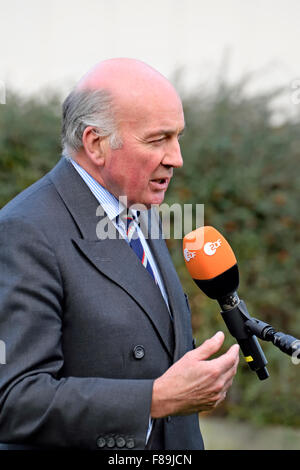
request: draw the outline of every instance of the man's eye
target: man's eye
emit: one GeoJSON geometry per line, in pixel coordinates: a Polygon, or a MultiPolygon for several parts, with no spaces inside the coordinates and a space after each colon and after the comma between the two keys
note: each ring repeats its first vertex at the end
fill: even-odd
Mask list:
{"type": "Polygon", "coordinates": [[[150,143],[154,143],[152,144],[163,142],[165,139],[165,137],[161,137],[161,138],[150,141],[150,143]]]}

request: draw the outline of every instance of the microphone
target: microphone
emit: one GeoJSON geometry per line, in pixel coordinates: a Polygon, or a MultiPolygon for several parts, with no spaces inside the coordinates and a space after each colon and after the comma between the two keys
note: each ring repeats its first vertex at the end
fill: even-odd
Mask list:
{"type": "Polygon", "coordinates": [[[260,380],[264,380],[268,378],[269,374],[266,367],[267,361],[256,336],[249,330],[249,324],[252,320],[248,312],[244,301],[240,299],[237,293],[237,289],[239,284],[239,273],[236,258],[230,246],[224,237],[214,228],[210,226],[201,227],[186,235],[183,241],[183,252],[186,266],[191,276],[200,289],[209,297],[217,300],[221,308],[221,314],[229,331],[239,344],[245,359],[249,366],[257,375],[260,380]]]}

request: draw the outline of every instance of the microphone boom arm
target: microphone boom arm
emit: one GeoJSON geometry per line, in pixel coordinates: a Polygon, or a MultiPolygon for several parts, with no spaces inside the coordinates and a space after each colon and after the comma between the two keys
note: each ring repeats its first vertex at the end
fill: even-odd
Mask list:
{"type": "Polygon", "coordinates": [[[266,341],[270,341],[283,352],[291,356],[299,358],[300,352],[300,340],[290,335],[282,333],[277,331],[270,325],[253,317],[249,317],[249,318],[245,323],[246,326],[251,333],[255,335],[259,338],[266,341]]]}

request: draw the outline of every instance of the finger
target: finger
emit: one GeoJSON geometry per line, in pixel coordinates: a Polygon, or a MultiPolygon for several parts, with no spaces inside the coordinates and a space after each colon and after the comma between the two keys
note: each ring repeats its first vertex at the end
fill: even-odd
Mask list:
{"type": "Polygon", "coordinates": [[[198,360],[205,360],[207,359],[218,351],[221,347],[224,341],[225,336],[223,332],[219,331],[213,337],[208,339],[204,343],[194,350],[198,360]]]}
{"type": "Polygon", "coordinates": [[[216,407],[225,400],[227,393],[227,391],[224,391],[219,399],[214,405],[214,407],[216,407]]]}
{"type": "Polygon", "coordinates": [[[231,386],[233,382],[235,376],[237,372],[237,370],[238,362],[236,362],[232,368],[228,370],[224,375],[223,373],[224,386],[224,390],[228,390],[231,386]]]}
{"type": "Polygon", "coordinates": [[[231,346],[227,352],[221,356],[215,359],[210,360],[210,362],[212,366],[216,366],[219,370],[220,374],[221,375],[234,368],[236,368],[239,361],[239,346],[240,345],[236,344],[232,346],[231,346]]]}
{"type": "MultiPolygon", "coordinates": [[[[237,372],[237,369],[239,361],[239,355],[237,355],[237,357],[235,361],[233,362],[233,366],[223,372],[222,376],[224,383],[224,385],[223,390],[226,391],[231,387],[232,383],[237,372]]],[[[236,349],[238,352],[239,348],[237,347],[233,348],[236,349]]]]}

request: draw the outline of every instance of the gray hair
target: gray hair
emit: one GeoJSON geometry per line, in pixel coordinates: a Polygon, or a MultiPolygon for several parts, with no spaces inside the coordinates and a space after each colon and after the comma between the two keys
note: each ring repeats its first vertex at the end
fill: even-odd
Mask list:
{"type": "Polygon", "coordinates": [[[122,144],[121,138],[118,136],[116,123],[113,111],[113,100],[111,94],[106,90],[78,90],[74,89],[67,97],[63,103],[62,108],[62,152],[65,157],[70,157],[70,153],[78,151],[82,146],[82,138],[84,130],[88,126],[95,127],[99,135],[104,137],[109,136],[109,142],[112,149],[120,148],[122,144]]]}

